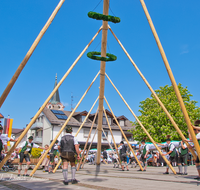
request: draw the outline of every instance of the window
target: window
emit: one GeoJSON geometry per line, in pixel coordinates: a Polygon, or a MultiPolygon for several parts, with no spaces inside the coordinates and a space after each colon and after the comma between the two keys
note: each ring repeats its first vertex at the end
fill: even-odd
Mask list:
{"type": "Polygon", "coordinates": [[[38,131],[36,131],[36,138],[38,135],[38,131]]]}
{"type": "Polygon", "coordinates": [[[81,118],[82,123],[85,119],[87,117],[83,115],[82,115],[81,118]]]}
{"type": "Polygon", "coordinates": [[[84,138],[88,138],[89,132],[91,130],[87,129],[84,129],[83,132],[83,136],[84,138]]]}
{"type": "MultiPolygon", "coordinates": [[[[103,116],[103,125],[106,125],[107,123],[106,116],[103,116]]],[[[111,119],[108,115],[107,118],[108,116],[108,121],[111,126],[111,119]]]]}
{"type": "Polygon", "coordinates": [[[123,120],[119,120],[119,125],[121,126],[125,126],[125,121],[123,120]]]}
{"type": "Polygon", "coordinates": [[[104,135],[104,133],[102,132],[102,139],[106,139],[106,137],[108,137],[108,131],[104,131],[105,132],[105,135],[104,135]],[[105,136],[106,135],[106,136],[105,136]]]}

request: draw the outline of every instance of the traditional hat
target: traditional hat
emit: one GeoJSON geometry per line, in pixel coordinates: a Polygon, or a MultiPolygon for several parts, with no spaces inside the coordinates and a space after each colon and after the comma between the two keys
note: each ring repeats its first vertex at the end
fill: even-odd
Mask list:
{"type": "Polygon", "coordinates": [[[67,126],[66,128],[66,132],[69,133],[71,133],[73,131],[71,126],[67,126]]]}
{"type": "Polygon", "coordinates": [[[122,142],[121,140],[120,144],[124,144],[123,140],[122,142]]]}
{"type": "Polygon", "coordinates": [[[29,138],[27,139],[33,140],[33,136],[29,136],[29,138]]]}

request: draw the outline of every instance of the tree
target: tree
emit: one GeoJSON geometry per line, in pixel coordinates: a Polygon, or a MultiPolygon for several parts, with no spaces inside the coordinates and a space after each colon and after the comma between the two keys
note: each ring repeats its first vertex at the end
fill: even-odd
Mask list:
{"type": "MultiPolygon", "coordinates": [[[[171,140],[179,140],[181,139],[171,122],[152,94],[151,93],[151,97],[141,102],[139,107],[142,108],[138,111],[142,114],[137,118],[140,120],[151,136],[156,142],[161,142],[166,141],[166,136],[171,135],[171,140]]],[[[188,138],[188,129],[178,101],[176,95],[172,86],[165,85],[167,86],[162,87],[161,86],[159,90],[155,90],[157,95],[164,105],[184,135],[188,138]]],[[[196,119],[200,119],[200,108],[196,106],[197,101],[191,100],[192,94],[188,91],[187,87],[185,88],[180,84],[178,84],[178,87],[190,119],[193,124],[196,119]]],[[[137,121],[132,124],[136,126],[131,131],[135,140],[141,140],[145,137],[148,137],[145,133],[141,128],[137,121]]]]}

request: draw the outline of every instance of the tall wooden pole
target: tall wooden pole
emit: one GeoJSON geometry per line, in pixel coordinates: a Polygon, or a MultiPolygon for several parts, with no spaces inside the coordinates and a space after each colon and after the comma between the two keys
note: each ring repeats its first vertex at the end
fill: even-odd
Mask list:
{"type": "Polygon", "coordinates": [[[38,117],[45,107],[52,97],[56,92],[68,75],[74,67],[85,52],[94,40],[101,30],[102,28],[101,26],[100,28],[89,43],[84,49],[74,62],[65,74],[49,96],[40,108],[36,114],[32,119],[31,121],[27,126],[18,139],[18,140],[12,147],[0,164],[0,170],[2,167],[8,159],[9,158],[11,154],[17,146],[21,141],[31,127],[38,117]]]}
{"type": "Polygon", "coordinates": [[[98,73],[95,77],[90,85],[81,98],[76,106],[70,114],[69,116],[63,125],[60,130],[57,134],[56,136],[49,146],[49,147],[42,156],[40,160],[39,160],[37,164],[33,170],[30,175],[31,176],[35,173],[37,169],[40,165],[45,157],[51,149],[62,132],[67,124],[68,124],[69,121],[80,104],[93,84],[98,76],[99,75],[99,71],[98,73]]]}
{"type": "Polygon", "coordinates": [[[162,157],[173,172],[175,175],[176,173],[176,172],[173,168],[169,161],[167,160],[165,156],[163,156],[161,151],[160,149],[155,142],[151,136],[145,128],[138,118],[132,110],[121,94],[115,86],[109,77],[106,75],[109,80],[110,81],[112,85],[115,89],[121,98],[124,102],[125,104],[128,108],[132,114],[135,118],[136,120],[144,131],[154,145],[159,152],[162,157]]]}
{"type": "MultiPolygon", "coordinates": [[[[176,130],[182,139],[182,140],[186,140],[186,139],[182,132],[179,128],[170,114],[167,110],[164,105],[159,98],[155,92],[146,79],[137,66],[134,62],[131,57],[126,50],[122,44],[109,26],[109,28],[111,32],[121,47],[122,49],[125,53],[135,68],[136,70],[139,74],[147,86],[154,96],[157,101],[160,105],[163,110],[166,114],[167,116],[170,120],[176,130]]],[[[190,150],[190,151],[195,159],[196,159],[196,153],[195,155],[193,148],[192,150],[187,142],[185,142],[187,146],[190,150]]]]}
{"type": "MultiPolygon", "coordinates": [[[[97,131],[97,127],[96,129],[91,142],[90,143],[89,147],[86,154],[85,158],[87,158],[88,154],[90,150],[95,137],[97,131]]],[[[85,159],[82,165],[82,169],[85,163],[86,159],[85,159]]]]}
{"type": "MultiPolygon", "coordinates": [[[[97,165],[100,165],[101,159],[101,149],[102,131],[102,127],[103,109],[104,95],[105,77],[105,73],[106,63],[105,61],[101,61],[100,72],[100,83],[99,100],[99,106],[98,123],[98,134],[97,151],[97,165]]],[[[103,21],[102,35],[101,50],[101,57],[106,57],[107,41],[107,37],[108,23],[107,21],[103,21]]],[[[109,0],[104,0],[103,10],[103,14],[106,15],[108,15],[109,7],[109,0]]]]}
{"type": "Polygon", "coordinates": [[[21,63],[13,76],[10,81],[0,98],[0,107],[1,107],[9,93],[19,76],[29,59],[43,36],[54,19],[56,15],[60,9],[63,4],[65,0],[60,0],[60,1],[55,9],[44,26],[35,40],[29,50],[21,63]]]}
{"type": "Polygon", "coordinates": [[[92,125],[89,132],[87,140],[84,147],[83,154],[80,161],[78,166],[77,171],[79,171],[81,165],[84,157],[84,153],[87,147],[88,142],[92,132],[95,121],[98,113],[98,108],[95,115],[95,116],[93,120],[92,125]]]}
{"type": "Polygon", "coordinates": [[[105,108],[103,108],[104,114],[106,118],[108,126],[109,126],[109,128],[112,138],[116,151],[117,155],[118,155],[119,163],[121,164],[120,156],[118,150],[117,146],[115,142],[114,135],[113,135],[111,127],[106,113],[105,108]]]}
{"type": "Polygon", "coordinates": [[[119,124],[119,123],[114,114],[106,98],[105,99],[105,95],[104,98],[113,116],[115,121],[119,128],[124,138],[128,145],[136,160],[141,170],[143,171],[143,169],[140,163],[133,150],[128,140],[121,127],[119,124]]]}
{"type": "Polygon", "coordinates": [[[198,157],[200,158],[200,147],[198,143],[197,139],[192,126],[191,127],[191,122],[188,114],[186,109],[181,95],[174,77],[169,64],[165,53],[163,48],[156,31],[152,21],[150,15],[144,2],[144,0],[140,0],[142,6],[146,16],[151,29],[155,39],[161,55],[167,71],[174,89],[175,92],[179,103],[183,114],[187,125],[193,141],[198,157]]]}

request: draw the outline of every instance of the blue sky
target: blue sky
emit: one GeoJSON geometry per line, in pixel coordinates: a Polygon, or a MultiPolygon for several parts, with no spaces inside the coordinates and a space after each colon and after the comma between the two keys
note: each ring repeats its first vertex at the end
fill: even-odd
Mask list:
{"type": "MultiPolygon", "coordinates": [[[[13,128],[23,128],[30,122],[30,118],[34,116],[39,108],[44,102],[53,89],[56,72],[59,81],[74,61],[101,26],[102,21],[98,21],[88,18],[87,13],[91,11],[102,13],[103,5],[103,1],[97,0],[86,0],[88,1],[76,0],[71,1],[66,0],[52,23],[40,42],[18,79],[4,103],[0,111],[6,118],[9,114],[14,119],[13,124],[13,128]]],[[[177,83],[181,83],[185,87],[186,85],[193,96],[192,99],[200,102],[200,93],[198,81],[200,56],[199,55],[200,49],[199,22],[200,14],[199,9],[200,5],[200,1],[176,0],[145,0],[146,5],[150,14],[166,54],[177,83]]],[[[0,1],[0,21],[1,25],[0,36],[0,56],[1,74],[0,93],[2,94],[14,73],[42,28],[57,5],[60,0],[12,0],[10,1],[0,1]]],[[[110,0],[110,7],[109,14],[120,17],[122,21],[118,24],[109,23],[113,30],[154,90],[158,89],[160,86],[171,85],[168,75],[141,5],[139,0],[110,0]]],[[[117,61],[106,63],[106,72],[124,97],[134,112],[138,115],[139,103],[149,97],[151,93],[110,32],[108,32],[108,47],[107,52],[117,55],[117,61]]],[[[66,106],[65,110],[71,110],[71,92],[74,97],[73,108],[90,84],[96,74],[100,68],[100,62],[88,59],[85,53],[59,89],[60,96],[62,103],[66,106]]],[[[111,85],[106,79],[105,90],[105,94],[116,116],[124,115],[130,120],[134,120],[132,115],[122,101],[111,85]]],[[[89,110],[99,94],[99,77],[79,107],[77,111],[89,110]]],[[[100,51],[101,33],[99,35],[89,48],[86,53],[90,51],[100,51]]],[[[96,104],[93,113],[98,108],[96,104]]],[[[200,107],[200,103],[196,104],[200,107]]]]}

